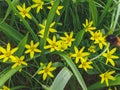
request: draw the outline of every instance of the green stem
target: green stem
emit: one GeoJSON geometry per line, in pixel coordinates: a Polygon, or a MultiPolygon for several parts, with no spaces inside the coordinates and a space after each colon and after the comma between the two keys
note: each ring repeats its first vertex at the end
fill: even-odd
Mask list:
{"type": "Polygon", "coordinates": [[[104,49],[104,51],[95,57],[89,60],[92,61],[93,61],[98,58],[104,53],[107,51],[110,45],[108,42],[108,46],[104,49]]]}

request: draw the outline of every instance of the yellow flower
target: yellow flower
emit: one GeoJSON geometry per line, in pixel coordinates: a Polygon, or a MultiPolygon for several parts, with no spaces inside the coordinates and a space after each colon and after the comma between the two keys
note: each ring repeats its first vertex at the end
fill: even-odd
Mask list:
{"type": "Polygon", "coordinates": [[[17,47],[11,50],[11,47],[9,42],[7,45],[7,49],[6,50],[2,47],[0,47],[0,50],[2,54],[0,54],[0,59],[4,58],[3,61],[4,62],[5,62],[9,59],[14,60],[12,59],[16,59],[15,58],[13,54],[19,49],[17,47]]]}
{"type": "Polygon", "coordinates": [[[39,13],[39,11],[44,7],[41,7],[45,4],[44,3],[42,0],[31,0],[36,4],[34,4],[30,7],[34,8],[37,7],[37,8],[36,12],[39,13]]]}
{"type": "Polygon", "coordinates": [[[79,68],[83,68],[87,73],[87,69],[93,69],[93,67],[89,64],[93,64],[92,63],[91,61],[87,61],[87,58],[83,58],[82,60],[81,58],[81,64],[77,67],[79,68]]]}
{"type": "Polygon", "coordinates": [[[113,59],[118,59],[119,57],[111,54],[114,54],[116,52],[116,48],[114,48],[110,51],[108,48],[107,53],[104,53],[103,56],[107,58],[106,63],[106,65],[109,61],[113,67],[114,65],[115,67],[115,61],[114,63],[113,59]]]}
{"type": "Polygon", "coordinates": [[[24,56],[21,56],[20,58],[16,56],[14,60],[11,61],[15,63],[12,67],[12,69],[18,66],[21,66],[22,64],[26,66],[27,66],[27,63],[22,60],[24,60],[24,56]]]}
{"type": "Polygon", "coordinates": [[[56,40],[56,36],[54,34],[53,39],[52,41],[50,38],[47,38],[47,43],[48,41],[49,45],[47,45],[43,48],[45,49],[49,49],[50,47],[50,52],[52,52],[56,50],[59,50],[58,46],[58,42],[56,40]]]}
{"type": "Polygon", "coordinates": [[[93,45],[89,47],[88,50],[89,51],[95,53],[96,52],[95,47],[94,45],[93,45]]]}
{"type": "Polygon", "coordinates": [[[70,48],[73,41],[75,41],[75,39],[73,37],[73,32],[69,33],[71,34],[69,36],[67,32],[64,32],[65,37],[60,37],[60,39],[65,41],[68,45],[70,48]]]}
{"type": "Polygon", "coordinates": [[[97,41],[95,42],[99,41],[99,37],[102,37],[102,32],[101,34],[100,30],[99,30],[95,32],[90,31],[92,32],[90,32],[91,36],[90,40],[97,41]]]}
{"type": "Polygon", "coordinates": [[[62,52],[68,48],[68,44],[66,44],[66,42],[62,40],[58,40],[60,41],[57,41],[58,45],[58,51],[61,51],[62,52]]]}
{"type": "MultiPolygon", "coordinates": [[[[42,28],[38,33],[41,38],[43,38],[45,30],[46,24],[47,21],[45,20],[46,21],[42,24],[40,24],[38,25],[42,28]]],[[[58,31],[57,30],[53,28],[52,28],[55,24],[55,22],[53,22],[50,24],[49,31],[49,32],[53,33],[58,31]]],[[[49,34],[48,33],[48,35],[49,35],[49,34]]]]}
{"type": "Polygon", "coordinates": [[[105,41],[105,37],[102,36],[102,32],[99,31],[101,30],[94,32],[96,33],[93,32],[89,33],[93,36],[89,39],[94,40],[94,44],[98,44],[101,50],[103,48],[103,44],[105,47],[107,44],[106,39],[105,41]]]}
{"type": "Polygon", "coordinates": [[[31,7],[26,8],[25,3],[22,5],[22,7],[19,5],[17,5],[17,9],[21,12],[19,12],[20,14],[23,18],[28,17],[30,20],[32,18],[29,13],[29,12],[31,9],[31,7]]]}
{"type": "Polygon", "coordinates": [[[42,51],[36,48],[39,46],[39,42],[38,42],[34,44],[33,40],[32,39],[29,46],[28,44],[24,46],[29,50],[27,50],[24,52],[27,53],[25,54],[30,53],[30,58],[33,58],[34,56],[35,51],[36,52],[40,52],[42,51]]]}
{"type": "Polygon", "coordinates": [[[115,76],[114,78],[111,74],[115,73],[115,71],[108,71],[102,74],[100,74],[101,79],[101,83],[103,83],[105,81],[107,86],[109,86],[109,84],[108,80],[110,79],[111,80],[115,80],[115,76]]]}
{"type": "Polygon", "coordinates": [[[53,78],[54,76],[51,72],[55,70],[57,68],[55,67],[50,67],[52,66],[52,62],[49,62],[48,65],[43,67],[43,70],[38,71],[38,74],[43,74],[43,80],[46,80],[47,76],[48,75],[53,78]]]}
{"type": "Polygon", "coordinates": [[[2,89],[0,89],[1,90],[10,90],[10,88],[6,87],[8,86],[3,85],[2,89]]]}
{"type": "MultiPolygon", "coordinates": [[[[60,15],[59,9],[60,10],[65,6],[58,6],[56,10],[56,14],[59,15],[60,15]]],[[[46,8],[51,9],[54,3],[51,3],[51,6],[49,6],[46,8]]]]}
{"type": "Polygon", "coordinates": [[[83,25],[84,29],[85,27],[86,32],[89,31],[87,32],[91,32],[91,30],[95,30],[96,28],[97,27],[92,27],[93,23],[93,21],[88,22],[88,19],[86,19],[86,23],[84,24],[83,25]]]}
{"type": "Polygon", "coordinates": [[[85,52],[83,52],[85,48],[86,47],[82,47],[79,51],[78,49],[75,45],[74,50],[75,50],[75,54],[72,54],[72,58],[73,57],[77,58],[75,59],[75,63],[78,63],[79,61],[79,59],[83,59],[84,57],[89,55],[91,53],[85,52]]]}

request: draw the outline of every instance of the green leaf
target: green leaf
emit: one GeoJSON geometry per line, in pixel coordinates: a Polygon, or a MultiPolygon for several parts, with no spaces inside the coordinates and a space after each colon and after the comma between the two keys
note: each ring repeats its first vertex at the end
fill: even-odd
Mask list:
{"type": "Polygon", "coordinates": [[[6,81],[10,78],[12,77],[10,76],[13,76],[20,68],[21,70],[21,66],[20,66],[18,67],[17,67],[13,69],[10,68],[8,72],[3,75],[0,79],[0,87],[2,87],[6,81]]]}
{"type": "MultiPolygon", "coordinates": [[[[10,5],[7,9],[7,11],[4,18],[3,19],[0,23],[0,24],[4,22],[9,15],[11,11],[10,5]]],[[[18,0],[13,0],[12,3],[14,5],[15,5],[20,1],[18,0]]]]}
{"type": "Polygon", "coordinates": [[[87,87],[83,79],[81,74],[79,72],[76,66],[71,59],[72,58],[70,58],[66,55],[62,53],[58,53],[60,56],[64,58],[64,59],[70,67],[78,81],[81,86],[83,90],[87,90],[87,87]]]}
{"type": "Polygon", "coordinates": [[[92,15],[93,23],[94,21],[94,26],[98,25],[97,24],[98,15],[96,14],[98,14],[96,6],[94,0],[88,0],[90,9],[92,15]]]}
{"type": "Polygon", "coordinates": [[[105,16],[108,12],[110,7],[111,7],[111,4],[113,4],[113,0],[108,0],[106,4],[104,5],[106,5],[102,13],[102,14],[99,19],[99,26],[101,24],[105,16]]]}
{"type": "MultiPolygon", "coordinates": [[[[100,82],[101,81],[97,82],[88,87],[88,90],[97,90],[101,88],[107,87],[105,83],[105,81],[102,85],[100,82]]],[[[114,81],[110,80],[109,81],[109,86],[113,86],[120,85],[120,74],[118,75],[117,75],[114,81]]]]}
{"type": "Polygon", "coordinates": [[[60,0],[56,0],[54,3],[54,4],[51,9],[48,15],[45,29],[44,36],[41,42],[42,52],[44,49],[44,45],[46,45],[46,41],[48,34],[50,25],[53,20],[54,16],[55,16],[56,10],[60,2],[60,0]]]}
{"type": "Polygon", "coordinates": [[[2,23],[1,25],[0,23],[0,31],[1,31],[8,36],[12,37],[10,38],[16,41],[17,42],[21,41],[21,40],[23,37],[23,35],[21,34],[16,30],[12,27],[10,26],[6,23],[2,23]]]}
{"type": "Polygon", "coordinates": [[[78,46],[83,38],[85,31],[86,30],[82,30],[78,32],[75,38],[75,40],[72,45],[71,50],[71,52],[74,48],[74,46],[78,46]]]}
{"type": "Polygon", "coordinates": [[[21,57],[25,48],[26,43],[28,39],[28,33],[20,42],[18,45],[18,51],[17,49],[16,55],[20,57],[20,55],[21,57]]]}
{"type": "Polygon", "coordinates": [[[64,67],[58,74],[54,81],[53,82],[50,88],[50,90],[64,90],[65,87],[70,78],[71,78],[72,74],[72,73],[68,68],[64,67]]]}

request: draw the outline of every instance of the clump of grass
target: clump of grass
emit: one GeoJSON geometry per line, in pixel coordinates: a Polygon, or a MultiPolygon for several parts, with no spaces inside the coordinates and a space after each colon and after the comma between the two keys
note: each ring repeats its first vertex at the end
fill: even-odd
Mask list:
{"type": "Polygon", "coordinates": [[[105,1],[96,0],[98,1],[90,0],[55,0],[33,0],[27,1],[23,0],[23,1],[16,0],[10,1],[12,0],[8,0],[4,1],[0,1],[3,5],[0,5],[1,14],[0,21],[0,30],[1,34],[0,43],[0,64],[1,62],[0,70],[0,88],[4,90],[29,89],[38,90],[36,89],[45,90],[62,90],[66,89],[75,90],[99,90],[109,88],[114,88],[114,90],[119,89],[120,80],[119,71],[119,62],[120,64],[119,57],[119,51],[118,47],[112,46],[106,41],[106,37],[111,34],[119,35],[119,23],[116,23],[119,21],[120,5],[119,6],[120,1],[115,1],[111,0],[105,1]],[[4,4],[8,9],[3,10],[4,4]]]}

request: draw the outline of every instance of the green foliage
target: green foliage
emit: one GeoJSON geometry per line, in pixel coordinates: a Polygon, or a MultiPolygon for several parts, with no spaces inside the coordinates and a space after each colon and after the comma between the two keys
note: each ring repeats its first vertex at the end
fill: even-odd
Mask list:
{"type": "Polygon", "coordinates": [[[21,90],[25,89],[38,90],[94,90],[108,89],[110,87],[115,87],[119,90],[120,81],[120,77],[119,72],[120,62],[118,58],[120,50],[118,48],[112,51],[115,46],[110,43],[107,43],[106,40],[107,35],[112,34],[119,36],[120,32],[120,25],[119,21],[120,11],[120,0],[41,0],[45,3],[40,7],[38,8],[37,3],[36,6],[34,0],[0,0],[0,61],[0,89],[2,89],[3,85],[7,86],[12,90],[17,90],[17,89],[21,90]],[[116,71],[115,74],[110,75],[116,79],[111,81],[109,76],[102,78],[99,76],[107,71],[112,71],[112,70],[116,71]],[[12,48],[18,47],[18,50],[13,54],[13,60],[8,56],[12,55],[12,48]],[[16,56],[18,57],[25,56],[24,62],[20,59],[17,62],[15,58],[16,56]],[[107,81],[105,79],[106,77],[110,86],[106,86],[107,81]],[[5,62],[2,61],[7,57],[9,59],[5,62]],[[13,64],[17,65],[15,68],[11,68],[13,64]],[[39,13],[36,13],[37,8],[40,9],[39,13]],[[28,14],[32,17],[31,19],[27,18],[28,14]],[[31,11],[27,12],[26,8],[29,8],[31,11]],[[52,71],[51,67],[55,67],[56,69],[52,71]],[[10,43],[11,49],[9,47],[7,43],[10,43]],[[44,23],[45,19],[47,21],[45,26],[44,23]],[[52,65],[48,65],[49,62],[52,62],[52,65]],[[43,38],[39,37],[39,35],[43,35],[43,38]],[[24,2],[26,7],[22,6],[24,2]],[[51,24],[55,21],[55,25],[51,24]],[[33,54],[33,58],[29,57],[33,54]],[[78,63],[74,62],[78,59],[78,63]],[[43,77],[47,77],[44,81],[43,77]],[[104,79],[102,84],[101,79],[104,79]],[[89,48],[93,45],[92,49],[89,48]],[[54,32],[55,29],[58,32],[54,32]],[[85,54],[89,52],[89,55],[85,54]],[[31,42],[33,39],[34,43],[31,42]],[[21,68],[23,70],[20,72],[21,68]],[[70,33],[73,32],[73,35],[70,33]],[[24,64],[27,63],[27,66],[24,64]],[[115,66],[112,64],[115,63],[115,66]],[[54,3],[53,5],[50,3],[54,3]]]}

